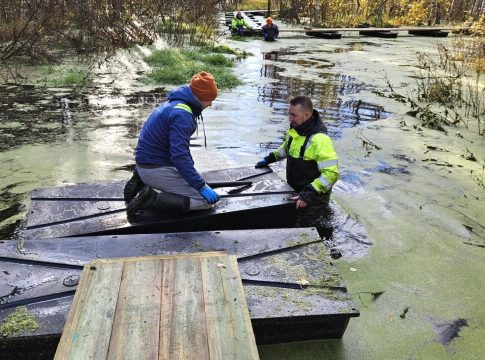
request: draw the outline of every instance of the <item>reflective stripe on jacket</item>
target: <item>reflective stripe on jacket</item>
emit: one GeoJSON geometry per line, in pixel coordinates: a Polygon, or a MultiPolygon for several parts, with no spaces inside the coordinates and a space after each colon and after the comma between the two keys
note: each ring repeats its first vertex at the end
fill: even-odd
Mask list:
{"type": "Polygon", "coordinates": [[[190,152],[190,139],[196,130],[197,126],[195,117],[201,115],[202,109],[199,101],[193,94],[188,85],[184,85],[170,92],[168,96],[168,101],[160,105],[149,117],[145,123],[140,133],[135,153],[137,163],[147,165],[170,166],[175,167],[188,184],[196,189],[200,189],[205,184],[204,180],[194,167],[194,162],[190,152]]]}
{"type": "Polygon", "coordinates": [[[319,193],[327,193],[339,178],[338,165],[338,158],[333,146],[332,140],[324,133],[326,129],[318,124],[320,120],[317,113],[317,118],[313,120],[317,123],[311,133],[306,136],[298,133],[297,129],[293,128],[287,131],[284,142],[273,154],[276,160],[280,160],[284,158],[288,157],[287,172],[287,179],[289,184],[298,192],[302,191],[304,187],[311,184],[314,190],[319,193]]]}

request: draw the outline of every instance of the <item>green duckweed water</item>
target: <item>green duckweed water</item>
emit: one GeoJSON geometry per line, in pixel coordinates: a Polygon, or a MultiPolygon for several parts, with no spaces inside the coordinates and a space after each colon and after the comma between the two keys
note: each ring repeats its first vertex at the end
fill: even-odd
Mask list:
{"type": "MultiPolygon", "coordinates": [[[[412,92],[417,49],[433,51],[437,40],[428,38],[399,37],[393,40],[365,39],[349,36],[337,41],[302,38],[286,38],[282,35],[276,43],[266,43],[260,40],[236,42],[235,46],[250,48],[253,55],[236,64],[235,70],[243,85],[221,93],[210,110],[203,111],[208,143],[207,150],[203,146],[203,137],[195,138],[192,152],[198,169],[209,170],[225,167],[250,166],[277,145],[287,127],[286,103],[291,96],[308,94],[322,113],[338,153],[342,177],[335,187],[332,195],[338,206],[365,229],[369,241],[365,251],[354,253],[344,247],[343,257],[334,261],[361,314],[360,318],[352,318],[342,339],[311,342],[258,346],[262,360],[307,359],[482,359],[485,352],[485,307],[483,303],[485,284],[485,249],[465,243],[485,244],[484,233],[485,203],[484,190],[470,173],[481,174],[485,156],[483,138],[464,128],[451,128],[448,134],[420,128],[418,122],[405,114],[409,109],[402,104],[376,95],[373,90],[386,91],[388,78],[400,93],[412,92]],[[368,149],[363,144],[358,130],[381,149],[368,149]],[[447,342],[439,335],[443,328],[453,330],[447,342]],[[466,149],[473,153],[478,162],[465,159],[466,149]],[[428,145],[447,150],[430,152],[428,145]],[[406,317],[400,316],[407,307],[406,317]],[[453,329],[455,323],[464,324],[453,329]],[[381,293],[377,298],[370,293],[381,293]]],[[[1,130],[2,139],[10,141],[0,154],[3,208],[2,224],[10,235],[21,226],[19,219],[25,217],[29,193],[33,188],[91,181],[129,178],[124,166],[132,164],[137,132],[146,117],[163,97],[164,92],[152,98],[151,88],[141,81],[150,70],[141,60],[147,53],[135,55],[123,52],[117,64],[104,68],[93,81],[96,88],[82,99],[67,103],[68,108],[57,112],[41,111],[34,125],[21,116],[42,105],[43,99],[33,104],[27,101],[18,112],[9,112],[1,130]],[[46,125],[39,130],[36,126],[39,122],[46,125]],[[135,103],[130,93],[138,94],[135,103]]],[[[358,245],[357,228],[345,229],[345,224],[334,229],[333,236],[358,245]]],[[[284,175],[284,164],[275,164],[274,171],[284,175]]],[[[58,89],[61,99],[64,89],[58,89]]]]}

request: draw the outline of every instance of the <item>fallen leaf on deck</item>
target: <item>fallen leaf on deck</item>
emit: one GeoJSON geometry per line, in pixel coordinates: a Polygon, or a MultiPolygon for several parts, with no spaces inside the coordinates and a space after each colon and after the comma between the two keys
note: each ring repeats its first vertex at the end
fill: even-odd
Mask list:
{"type": "Polygon", "coordinates": [[[307,286],[311,283],[309,281],[303,278],[302,278],[297,281],[295,282],[301,286],[307,286]]]}

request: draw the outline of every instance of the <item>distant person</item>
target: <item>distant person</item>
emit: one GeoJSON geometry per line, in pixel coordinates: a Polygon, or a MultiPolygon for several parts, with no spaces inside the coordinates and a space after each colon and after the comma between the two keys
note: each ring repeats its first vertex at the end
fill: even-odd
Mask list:
{"type": "Polygon", "coordinates": [[[218,194],[210,188],[195,168],[189,147],[190,139],[197,128],[196,118],[200,117],[203,110],[210,106],[217,96],[217,88],[214,76],[206,72],[200,72],[192,77],[190,84],[180,86],[169,93],[166,102],[162,104],[149,116],[140,133],[135,153],[136,163],[136,170],[132,178],[126,185],[124,193],[125,199],[128,203],[127,212],[129,220],[140,209],[153,209],[170,214],[174,214],[196,210],[207,209],[219,200],[218,194]]]}
{"type": "Polygon", "coordinates": [[[235,18],[232,19],[231,24],[231,30],[232,34],[237,35],[244,36],[252,33],[252,27],[247,20],[245,20],[240,11],[238,11],[235,18]]]}
{"type": "Polygon", "coordinates": [[[256,164],[255,168],[261,168],[280,160],[287,158],[286,174],[287,182],[299,195],[292,198],[296,203],[298,226],[316,226],[327,208],[333,186],[339,177],[337,156],[332,141],[327,135],[327,129],[321,120],[318,112],[314,109],[310,98],[303,96],[297,96],[290,101],[289,112],[290,129],[286,132],[283,144],[276,150],[272,152],[256,164]]]}
{"type": "Polygon", "coordinates": [[[262,28],[262,32],[265,41],[275,41],[279,34],[279,30],[277,25],[273,23],[273,18],[269,17],[266,19],[266,23],[262,28]]]}

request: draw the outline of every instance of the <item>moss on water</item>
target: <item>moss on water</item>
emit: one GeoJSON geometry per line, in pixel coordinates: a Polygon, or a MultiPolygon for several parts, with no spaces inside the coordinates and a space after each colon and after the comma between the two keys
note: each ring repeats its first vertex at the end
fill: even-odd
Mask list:
{"type": "MultiPolygon", "coordinates": [[[[360,311],[360,317],[351,319],[342,339],[321,341],[258,346],[260,357],[265,360],[356,359],[422,359],[430,360],[469,359],[482,359],[485,352],[485,308],[483,304],[483,292],[485,288],[485,249],[464,244],[479,239],[465,225],[470,225],[468,217],[484,224],[483,191],[470,176],[471,171],[481,171],[481,165],[461,157],[466,147],[483,163],[485,156],[483,140],[471,131],[460,130],[465,140],[451,128],[449,135],[427,129],[416,131],[412,119],[404,115],[407,110],[394,101],[376,99],[365,89],[349,98],[373,102],[394,113],[390,119],[363,124],[366,136],[382,148],[368,155],[356,138],[356,129],[344,130],[342,136],[334,142],[339,157],[339,169],[343,175],[331,196],[345,212],[356,217],[366,230],[373,245],[364,257],[353,259],[350,251],[335,263],[360,311]],[[468,325],[462,327],[449,343],[441,344],[436,324],[451,323],[458,319],[465,319],[468,325]],[[428,158],[426,143],[448,151],[433,153],[433,157],[452,166],[444,168],[422,160],[428,158]],[[404,166],[409,170],[408,174],[386,174],[373,171],[380,162],[396,168],[404,166]],[[404,130],[398,125],[403,119],[408,124],[404,130]],[[405,308],[410,308],[404,318],[399,317],[405,308]],[[371,296],[372,292],[383,292],[379,297],[371,296]],[[413,161],[404,162],[402,155],[413,161]]],[[[415,47],[431,47],[429,40],[401,38],[402,43],[395,43],[389,48],[372,49],[364,44],[365,51],[350,51],[345,58],[335,55],[325,55],[327,60],[339,63],[338,70],[378,87],[384,71],[394,84],[409,84],[411,80],[404,68],[410,68],[415,47]]],[[[326,45],[313,45],[322,52],[330,47],[326,45]]]]}
{"type": "Polygon", "coordinates": [[[3,336],[13,336],[19,334],[23,332],[35,332],[39,327],[38,323],[33,315],[29,313],[25,307],[18,307],[15,311],[6,318],[3,323],[0,324],[0,334],[3,336]]]}

